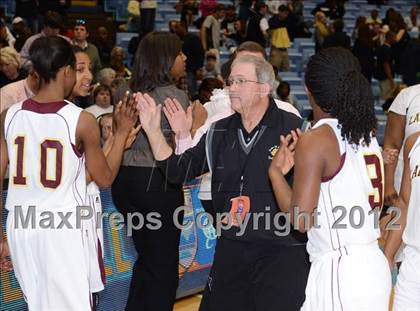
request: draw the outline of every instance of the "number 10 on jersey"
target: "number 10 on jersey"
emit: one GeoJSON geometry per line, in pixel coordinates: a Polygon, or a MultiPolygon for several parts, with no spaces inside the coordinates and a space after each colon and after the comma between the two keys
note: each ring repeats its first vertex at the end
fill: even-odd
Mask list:
{"type": "MultiPolygon", "coordinates": [[[[63,146],[60,141],[51,139],[45,139],[40,145],[40,163],[30,163],[32,165],[39,165],[39,179],[41,184],[46,188],[56,189],[60,185],[62,176],[63,146]],[[48,160],[51,155],[51,151],[55,153],[55,165],[53,164],[56,173],[49,175],[48,172],[48,160]]],[[[16,163],[15,174],[13,178],[13,184],[18,185],[27,185],[27,178],[25,174],[25,170],[27,163],[25,163],[25,136],[17,136],[14,141],[16,153],[16,163]]]]}

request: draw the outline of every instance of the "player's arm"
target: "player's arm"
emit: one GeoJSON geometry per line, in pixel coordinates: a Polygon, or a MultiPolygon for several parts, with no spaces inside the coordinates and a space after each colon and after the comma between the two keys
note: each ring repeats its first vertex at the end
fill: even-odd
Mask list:
{"type": "MultiPolygon", "coordinates": [[[[5,118],[7,111],[7,109],[1,113],[0,118],[0,190],[2,195],[3,187],[3,182],[6,174],[8,163],[8,153],[4,130],[5,118]]],[[[3,222],[2,218],[3,210],[3,203],[2,196],[0,196],[0,271],[7,271],[11,270],[11,264],[9,260],[8,261],[9,252],[8,248],[7,241],[3,236],[3,222]]]]}
{"type": "Polygon", "coordinates": [[[126,101],[117,107],[114,116],[116,127],[113,144],[111,149],[106,159],[103,151],[100,146],[100,138],[99,127],[95,119],[90,113],[82,112],[79,119],[77,131],[77,136],[82,144],[85,151],[87,169],[92,179],[96,182],[99,187],[110,187],[118,172],[122,158],[126,140],[130,131],[134,125],[137,118],[134,102],[129,103],[126,101]]]}
{"type": "Polygon", "coordinates": [[[404,148],[404,168],[400,192],[400,194],[396,203],[397,207],[401,212],[399,219],[396,220],[395,225],[397,225],[397,230],[391,230],[386,241],[384,251],[385,255],[389,262],[391,267],[393,264],[395,255],[399,248],[402,242],[402,236],[406,223],[408,207],[411,191],[411,184],[410,171],[409,160],[408,156],[416,140],[420,134],[416,133],[409,137],[406,141],[404,148]]]}
{"type": "MultiPolygon", "coordinates": [[[[384,150],[401,150],[404,137],[406,118],[404,115],[400,115],[394,112],[390,111],[388,115],[387,122],[385,130],[384,143],[384,150]]],[[[398,196],[398,194],[394,186],[394,179],[397,161],[392,162],[384,164],[385,180],[385,188],[384,201],[385,205],[392,205],[395,200],[398,196]]]]}
{"type": "MultiPolygon", "coordinates": [[[[125,149],[126,151],[129,147],[130,148],[136,137],[141,128],[141,125],[136,126],[138,127],[133,127],[128,136],[125,143],[125,149]]],[[[107,141],[106,140],[104,144],[102,147],[103,153],[107,159],[109,154],[112,149],[114,138],[111,134],[107,141]]],[[[86,171],[86,183],[88,184],[93,181],[91,175],[90,177],[89,171],[86,171]]]]}
{"type": "Polygon", "coordinates": [[[313,132],[309,132],[302,135],[297,143],[294,158],[294,175],[293,192],[284,176],[288,171],[279,169],[278,162],[283,148],[284,153],[286,148],[281,147],[278,152],[269,170],[269,174],[277,202],[282,211],[292,213],[291,218],[293,224],[296,229],[302,232],[308,231],[313,221],[311,216],[317,205],[320,189],[320,185],[325,163],[323,154],[325,153],[325,141],[323,144],[320,140],[313,132]],[[300,214],[305,214],[310,215],[309,220],[309,224],[305,224],[305,217],[299,217],[294,219],[294,209],[300,214]]]}

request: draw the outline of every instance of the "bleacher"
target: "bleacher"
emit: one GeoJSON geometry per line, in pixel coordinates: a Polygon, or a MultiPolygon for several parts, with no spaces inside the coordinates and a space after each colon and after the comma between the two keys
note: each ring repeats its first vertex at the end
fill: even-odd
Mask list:
{"type": "MultiPolygon", "coordinates": [[[[292,92],[303,105],[305,108],[304,117],[310,112],[309,102],[304,89],[303,75],[306,64],[310,56],[314,54],[315,44],[312,38],[296,38],[292,46],[289,50],[290,66],[290,72],[281,72],[280,77],[284,80],[290,83],[292,92]]],[[[408,16],[410,8],[416,5],[416,0],[389,0],[387,4],[379,7],[372,5],[368,5],[366,0],[351,0],[346,3],[346,12],[344,18],[345,26],[345,30],[350,36],[355,24],[355,22],[358,16],[369,16],[371,10],[376,9],[380,12],[380,17],[384,18],[386,12],[391,6],[402,13],[403,16],[408,16]]],[[[155,26],[155,30],[168,31],[168,22],[171,20],[180,20],[180,15],[176,13],[175,8],[176,0],[159,0],[155,26]]],[[[105,12],[112,14],[117,22],[124,22],[128,19],[127,6],[128,0],[104,0],[104,8],[105,12]]],[[[381,107],[379,105],[379,86],[378,81],[373,80],[372,85],[373,92],[376,100],[376,109],[379,119],[379,135],[383,134],[386,119],[381,107]]],[[[317,4],[323,2],[323,0],[304,0],[304,15],[305,21],[313,21],[313,16],[311,12],[317,4]]],[[[116,34],[116,44],[126,49],[131,38],[137,34],[134,33],[121,32],[116,34]]],[[[15,0],[0,0],[0,6],[5,7],[5,12],[7,16],[13,16],[15,0]]],[[[222,63],[229,58],[229,53],[226,48],[222,48],[221,53],[221,61],[222,63]]],[[[222,3],[226,5],[231,5],[233,1],[225,0],[219,0],[218,3],[222,3]]],[[[196,33],[200,31],[194,27],[190,27],[190,32],[196,33]]],[[[402,81],[397,78],[396,82],[402,81]]],[[[419,34],[411,34],[416,36],[419,34]]]]}
{"type": "MultiPolygon", "coordinates": [[[[292,46],[289,50],[290,68],[291,72],[280,72],[280,77],[291,85],[291,90],[298,100],[304,107],[304,118],[308,115],[311,109],[309,103],[304,87],[304,82],[303,75],[306,64],[310,56],[314,54],[315,48],[315,44],[312,38],[296,38],[292,46]]],[[[379,7],[367,4],[367,0],[351,0],[346,3],[346,13],[344,17],[345,26],[345,30],[350,36],[355,24],[356,20],[358,16],[369,16],[371,10],[377,9],[380,13],[381,18],[384,18],[386,12],[391,6],[402,13],[403,16],[407,16],[411,7],[416,5],[416,0],[390,0],[386,5],[379,7]]],[[[175,13],[175,5],[178,0],[171,0],[167,1],[161,0],[158,3],[158,9],[156,19],[156,30],[168,31],[168,22],[171,20],[180,20],[180,15],[175,13]]],[[[378,116],[378,136],[381,143],[383,142],[383,138],[386,121],[386,117],[379,103],[379,82],[373,79],[372,86],[376,104],[375,110],[378,116]]],[[[310,12],[323,0],[305,0],[304,5],[304,16],[306,21],[313,21],[313,16],[310,12]]],[[[133,34],[124,33],[126,34],[120,34],[117,43],[125,44],[133,34]]],[[[226,49],[222,48],[221,53],[221,61],[224,62],[229,58],[229,53],[226,49]]],[[[105,0],[105,3],[123,2],[126,0],[105,0]]],[[[190,32],[198,33],[198,29],[191,27],[190,32]]],[[[230,1],[217,1],[228,5],[233,3],[230,1]]],[[[395,81],[399,82],[401,81],[398,77],[395,81]]]]}

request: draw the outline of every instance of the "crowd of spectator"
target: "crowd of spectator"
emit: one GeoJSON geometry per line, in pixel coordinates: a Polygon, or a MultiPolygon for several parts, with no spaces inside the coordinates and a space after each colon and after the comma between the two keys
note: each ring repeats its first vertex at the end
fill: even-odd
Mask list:
{"type": "MultiPolygon", "coordinates": [[[[268,58],[274,69],[280,72],[290,71],[289,50],[295,38],[304,37],[312,37],[315,43],[315,52],[327,47],[340,46],[352,51],[359,60],[365,77],[371,82],[374,78],[379,81],[381,99],[385,101],[393,96],[397,87],[395,76],[400,75],[405,85],[412,85],[420,82],[420,41],[418,34],[420,23],[418,8],[413,7],[408,16],[404,16],[399,12],[391,8],[381,17],[378,9],[372,10],[369,16],[358,16],[353,31],[349,34],[343,18],[346,16],[345,1],[329,0],[319,4],[312,10],[313,19],[305,19],[303,14],[304,0],[232,1],[232,5],[221,4],[214,0],[180,0],[174,7],[181,18],[169,22],[169,31],[176,34],[183,42],[183,53],[187,56],[186,67],[187,74],[176,84],[187,90],[191,99],[198,98],[199,85],[207,79],[217,79],[223,83],[226,79],[220,57],[221,49],[226,49],[233,54],[238,45],[246,41],[253,41],[270,51],[268,58]]],[[[154,30],[157,1],[128,1],[129,19],[125,29],[139,34],[132,39],[128,50],[113,44],[112,32],[104,24],[94,29],[90,29],[88,19],[81,18],[73,21],[68,29],[62,29],[67,17],[66,10],[70,5],[69,1],[45,1],[37,7],[34,1],[16,1],[16,14],[7,25],[3,18],[0,25],[0,87],[24,79],[31,72],[28,60],[28,51],[31,44],[37,37],[60,35],[86,52],[91,60],[95,87],[99,85],[111,85],[114,79],[130,80],[132,65],[128,60],[135,54],[138,44],[145,35],[154,30]],[[25,13],[30,8],[38,12],[36,20],[30,18],[25,13]]],[[[82,100],[79,104],[85,107],[94,104],[95,100],[90,97],[82,100]]],[[[293,105],[300,105],[294,100],[293,105]]]]}

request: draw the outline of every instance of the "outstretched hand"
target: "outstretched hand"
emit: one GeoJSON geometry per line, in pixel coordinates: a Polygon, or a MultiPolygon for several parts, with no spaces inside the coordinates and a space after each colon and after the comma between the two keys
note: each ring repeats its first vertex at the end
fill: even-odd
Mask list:
{"type": "Polygon", "coordinates": [[[115,135],[118,131],[124,134],[124,135],[128,135],[134,126],[137,121],[138,115],[136,106],[135,95],[131,94],[127,92],[124,97],[122,101],[119,102],[115,108],[113,115],[113,120],[115,128],[113,128],[115,135]]]}
{"type": "Polygon", "coordinates": [[[200,102],[201,101],[197,100],[192,103],[192,116],[193,120],[192,125],[191,134],[194,138],[195,133],[197,130],[199,128],[205,123],[208,117],[208,115],[207,111],[204,107],[200,102]]]}
{"type": "Polygon", "coordinates": [[[139,113],[140,122],[143,129],[147,135],[150,135],[157,131],[161,131],[161,112],[162,108],[161,104],[157,105],[155,101],[152,97],[145,93],[145,94],[138,92],[136,96],[137,109],[139,113]]]}
{"type": "Polygon", "coordinates": [[[177,99],[173,99],[167,98],[164,102],[163,110],[166,117],[167,118],[173,132],[180,138],[184,138],[190,135],[190,131],[192,126],[193,121],[192,112],[192,106],[190,105],[185,112],[182,106],[177,99]]]}

